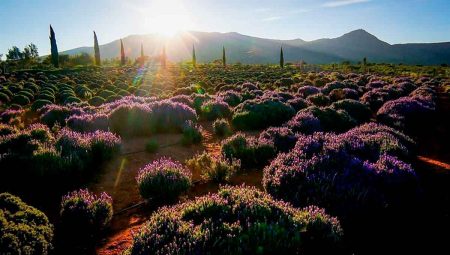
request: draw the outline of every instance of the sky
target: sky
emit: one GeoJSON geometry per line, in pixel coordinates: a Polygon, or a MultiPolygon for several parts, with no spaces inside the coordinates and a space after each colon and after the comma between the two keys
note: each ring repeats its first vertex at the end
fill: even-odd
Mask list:
{"type": "Polygon", "coordinates": [[[15,45],[22,48],[31,43],[36,44],[41,55],[50,53],[49,32],[49,24],[53,25],[60,51],[93,44],[93,29],[97,33],[100,44],[105,44],[117,39],[133,34],[163,33],[169,35],[179,30],[189,30],[215,32],[237,32],[242,34],[266,38],[313,40],[323,38],[335,38],[353,30],[362,28],[388,43],[433,42],[450,41],[450,0],[278,0],[274,1],[262,0],[0,0],[0,53],[5,55],[8,49],[15,45]]]}

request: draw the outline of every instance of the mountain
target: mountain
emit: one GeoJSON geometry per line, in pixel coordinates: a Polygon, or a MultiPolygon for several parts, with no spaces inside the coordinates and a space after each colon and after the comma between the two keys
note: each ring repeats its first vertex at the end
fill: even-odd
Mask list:
{"type": "MultiPolygon", "coordinates": [[[[209,62],[221,58],[223,45],[226,49],[228,62],[233,63],[239,62],[244,63],[278,63],[280,46],[283,46],[285,61],[290,62],[297,62],[303,60],[309,63],[320,64],[347,61],[361,61],[365,56],[371,62],[415,64],[429,65],[450,64],[450,42],[438,43],[397,44],[391,45],[364,30],[360,29],[343,35],[337,38],[306,41],[300,39],[288,40],[281,40],[252,37],[233,32],[229,33],[207,32],[190,32],[180,33],[168,40],[156,34],[140,35],[133,35],[123,38],[124,45],[127,57],[134,59],[140,55],[140,45],[144,44],[144,51],[146,55],[155,56],[159,55],[165,44],[168,58],[172,61],[190,60],[192,51],[192,44],[196,47],[197,62],[209,62]]],[[[102,59],[119,57],[120,47],[120,39],[104,45],[99,45],[102,59]]],[[[83,47],[61,52],[61,54],[73,55],[85,52],[93,55],[93,47],[83,47]]]]}

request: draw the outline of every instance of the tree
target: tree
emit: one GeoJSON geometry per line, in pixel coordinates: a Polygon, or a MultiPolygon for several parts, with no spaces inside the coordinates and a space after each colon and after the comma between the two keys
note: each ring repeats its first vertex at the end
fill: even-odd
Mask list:
{"type": "Polygon", "coordinates": [[[192,62],[194,69],[196,66],[197,61],[196,60],[196,56],[195,47],[193,44],[192,62]]]}
{"type": "Polygon", "coordinates": [[[143,44],[141,42],[141,50],[140,55],[136,60],[137,63],[139,63],[139,65],[143,66],[145,64],[146,58],[144,52],[143,44]]]}
{"type": "Polygon", "coordinates": [[[222,63],[225,68],[227,64],[226,55],[225,47],[223,45],[222,63]]]}
{"type": "Polygon", "coordinates": [[[36,45],[32,43],[30,44],[24,48],[23,54],[23,58],[27,61],[31,61],[36,60],[39,56],[38,50],[36,45]]]}
{"type": "Polygon", "coordinates": [[[58,50],[56,40],[55,33],[51,25],[50,26],[50,34],[51,52],[51,61],[54,67],[58,68],[59,67],[59,63],[58,50]]]}
{"type": "Polygon", "coordinates": [[[281,46],[280,57],[280,67],[283,68],[284,68],[284,58],[283,49],[281,46]]]}
{"type": "Polygon", "coordinates": [[[22,60],[24,57],[24,53],[16,46],[14,46],[10,49],[8,49],[8,53],[6,55],[7,60],[22,60]]]}
{"type": "Polygon", "coordinates": [[[94,51],[95,61],[95,65],[100,66],[101,64],[100,52],[97,36],[95,30],[94,33],[94,51]]]}
{"type": "Polygon", "coordinates": [[[163,47],[161,59],[161,64],[164,69],[166,66],[166,49],[165,44],[163,47]]]}
{"type": "Polygon", "coordinates": [[[121,59],[120,57],[121,61],[120,62],[122,66],[126,64],[126,60],[124,48],[122,39],[120,39],[121,49],[120,55],[121,59]]]}

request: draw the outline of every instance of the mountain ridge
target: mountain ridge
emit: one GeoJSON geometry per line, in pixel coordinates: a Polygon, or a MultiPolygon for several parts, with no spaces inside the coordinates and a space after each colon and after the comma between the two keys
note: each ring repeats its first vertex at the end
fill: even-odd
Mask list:
{"type": "MultiPolygon", "coordinates": [[[[365,56],[371,62],[415,64],[429,65],[450,64],[450,42],[389,44],[363,29],[358,29],[335,38],[328,38],[306,41],[299,38],[287,40],[262,38],[242,34],[235,32],[209,32],[191,31],[178,34],[170,40],[166,40],[156,34],[134,34],[122,38],[124,43],[127,56],[133,59],[139,57],[141,43],[143,44],[145,54],[155,56],[160,54],[164,45],[166,45],[168,58],[172,61],[181,61],[190,60],[192,51],[192,45],[195,45],[198,62],[209,62],[221,58],[222,45],[227,49],[227,59],[229,63],[239,62],[249,64],[258,64],[275,63],[279,62],[279,50],[282,45],[286,61],[291,62],[304,61],[308,63],[320,64],[347,61],[360,62],[365,56]]],[[[119,57],[120,45],[119,39],[99,46],[102,59],[119,57]]],[[[75,55],[84,52],[93,55],[93,47],[85,46],[61,52],[61,54],[75,55]]]]}

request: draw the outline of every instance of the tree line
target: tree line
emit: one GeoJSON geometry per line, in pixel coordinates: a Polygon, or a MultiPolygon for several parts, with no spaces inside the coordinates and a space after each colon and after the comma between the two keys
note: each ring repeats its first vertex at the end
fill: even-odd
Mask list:
{"type": "MultiPolygon", "coordinates": [[[[100,49],[96,32],[94,30],[94,55],[93,57],[87,53],[83,53],[72,56],[59,54],[55,31],[50,24],[50,37],[49,35],[51,50],[51,54],[41,62],[44,64],[51,64],[53,67],[58,68],[62,65],[88,65],[93,63],[96,66],[101,66],[102,64],[100,49]]],[[[8,50],[6,57],[7,61],[17,63],[18,66],[23,68],[30,65],[39,63],[39,55],[37,46],[35,44],[31,43],[22,50],[15,46],[8,50]]],[[[126,55],[123,40],[120,38],[120,53],[119,64],[122,66],[129,64],[129,60],[126,55]]],[[[164,45],[161,54],[159,57],[160,64],[164,69],[167,65],[166,47],[164,45]]],[[[141,55],[136,59],[136,63],[143,64],[149,59],[144,53],[143,45],[141,44],[141,55]]],[[[225,68],[227,65],[227,58],[225,46],[222,47],[222,58],[221,63],[225,68]]],[[[196,50],[193,44],[192,53],[192,66],[195,68],[197,64],[196,50]]],[[[283,48],[281,47],[279,67],[284,68],[284,61],[283,48]]],[[[113,62],[113,60],[105,60],[103,64],[108,64],[113,62]]]]}

